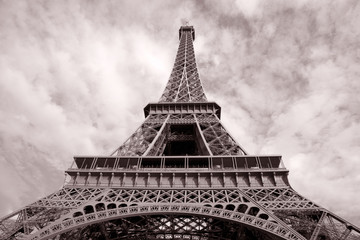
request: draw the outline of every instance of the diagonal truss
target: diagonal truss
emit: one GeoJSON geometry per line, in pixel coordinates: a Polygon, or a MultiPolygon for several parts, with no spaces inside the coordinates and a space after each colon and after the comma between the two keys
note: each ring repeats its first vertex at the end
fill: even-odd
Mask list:
{"type": "Polygon", "coordinates": [[[164,154],[164,151],[168,142],[180,137],[179,134],[175,137],[176,133],[170,131],[171,125],[190,125],[195,127],[196,129],[192,135],[184,136],[185,137],[196,139],[201,142],[199,144],[207,148],[207,154],[212,155],[245,155],[245,152],[226,130],[221,123],[219,118],[213,113],[202,113],[198,114],[182,113],[176,113],[174,114],[152,114],[147,117],[145,121],[126,142],[113,152],[113,156],[160,156],[164,154]],[[195,136],[196,131],[199,135],[199,137],[195,136]]]}

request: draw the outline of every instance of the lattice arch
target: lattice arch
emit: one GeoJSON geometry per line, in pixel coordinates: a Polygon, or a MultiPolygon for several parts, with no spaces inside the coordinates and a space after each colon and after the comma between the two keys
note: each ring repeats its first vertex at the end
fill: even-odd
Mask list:
{"type": "MultiPolygon", "coordinates": [[[[244,226],[274,237],[274,239],[280,239],[299,240],[305,238],[281,222],[273,218],[266,213],[257,208],[252,207],[244,213],[236,210],[230,210],[199,205],[179,205],[171,204],[147,205],[141,204],[129,207],[125,205],[118,206],[114,203],[95,203],[92,205],[87,205],[82,208],[82,211],[77,210],[68,214],[42,229],[32,236],[31,240],[44,239],[52,238],[56,236],[70,231],[76,229],[88,226],[94,224],[119,219],[124,219],[139,216],[156,216],[160,215],[169,216],[173,216],[170,218],[180,218],[184,216],[219,219],[223,221],[236,223],[238,227],[244,226]]],[[[167,217],[164,217],[164,222],[168,222],[167,217]]],[[[188,226],[190,231],[191,224],[188,226]]],[[[166,223],[163,227],[167,227],[166,223]]]]}

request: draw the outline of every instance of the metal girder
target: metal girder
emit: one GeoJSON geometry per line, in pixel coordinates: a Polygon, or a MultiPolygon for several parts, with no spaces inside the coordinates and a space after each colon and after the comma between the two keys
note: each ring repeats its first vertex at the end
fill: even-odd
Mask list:
{"type": "Polygon", "coordinates": [[[280,187],[276,188],[252,188],[244,189],[244,192],[255,201],[268,209],[290,209],[294,210],[299,209],[319,209],[319,206],[305,198],[300,195],[290,187],[280,187]]]}
{"type": "Polygon", "coordinates": [[[159,132],[165,121],[165,119],[162,119],[162,115],[159,115],[158,122],[153,121],[154,116],[148,116],[142,125],[126,140],[124,144],[114,151],[111,155],[122,156],[140,156],[144,154],[152,142],[157,136],[159,132]],[[163,120],[163,122],[159,121],[163,120]]]}
{"type": "Polygon", "coordinates": [[[206,155],[246,155],[245,151],[240,146],[222,125],[215,113],[203,113],[197,114],[185,113],[179,114],[152,114],[147,117],[145,121],[126,142],[117,149],[110,155],[119,156],[140,156],[144,155],[155,156],[163,155],[165,147],[171,139],[169,128],[173,125],[192,125],[197,129],[192,137],[198,142],[198,144],[206,148],[206,155]],[[200,135],[199,137],[195,136],[197,131],[200,135]]]}
{"type": "Polygon", "coordinates": [[[197,116],[198,122],[201,129],[202,134],[208,146],[211,151],[212,155],[246,155],[245,151],[238,144],[226,130],[222,125],[220,121],[217,116],[214,114],[210,116],[206,116],[205,120],[202,115],[197,116]]]}

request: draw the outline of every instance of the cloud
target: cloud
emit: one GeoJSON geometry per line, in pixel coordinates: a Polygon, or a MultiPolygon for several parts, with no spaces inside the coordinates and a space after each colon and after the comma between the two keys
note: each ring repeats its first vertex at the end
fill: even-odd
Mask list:
{"type": "Polygon", "coordinates": [[[183,19],[188,19],[196,30],[195,50],[199,71],[208,99],[216,101],[222,106],[222,122],[249,154],[282,154],[285,164],[290,170],[290,180],[295,189],[300,193],[359,225],[360,217],[356,216],[359,179],[359,147],[360,117],[358,107],[360,46],[358,42],[360,18],[358,14],[360,5],[357,1],[336,2],[312,1],[283,2],[247,1],[229,1],[225,4],[215,1],[153,1],[150,5],[137,1],[102,1],[90,3],[86,1],[36,1],[31,4],[25,1],[2,1],[0,8],[0,145],[1,182],[10,185],[2,185],[0,193],[3,199],[0,210],[3,215],[56,190],[63,182],[63,171],[71,164],[73,154],[109,154],[132,134],[143,120],[142,108],[149,102],[157,102],[170,74],[178,43],[178,29],[183,19]]]}
{"type": "Polygon", "coordinates": [[[252,1],[240,0],[236,0],[235,2],[239,9],[248,17],[254,16],[253,15],[257,12],[255,11],[260,8],[258,8],[259,1],[257,0],[252,1]]]}

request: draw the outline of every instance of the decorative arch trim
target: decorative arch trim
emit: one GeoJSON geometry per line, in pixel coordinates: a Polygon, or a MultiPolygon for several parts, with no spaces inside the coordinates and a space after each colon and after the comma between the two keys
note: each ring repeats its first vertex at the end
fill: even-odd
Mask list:
{"type": "Polygon", "coordinates": [[[28,240],[42,240],[51,238],[57,235],[74,229],[101,222],[122,218],[144,215],[172,214],[177,215],[193,215],[217,218],[223,220],[237,222],[252,227],[260,231],[264,231],[277,236],[283,239],[292,240],[306,240],[303,236],[285,225],[272,221],[247,214],[223,209],[195,205],[191,206],[185,205],[166,204],[160,205],[143,205],[110,209],[98,211],[74,217],[70,215],[63,219],[60,219],[30,236],[28,240]]]}

